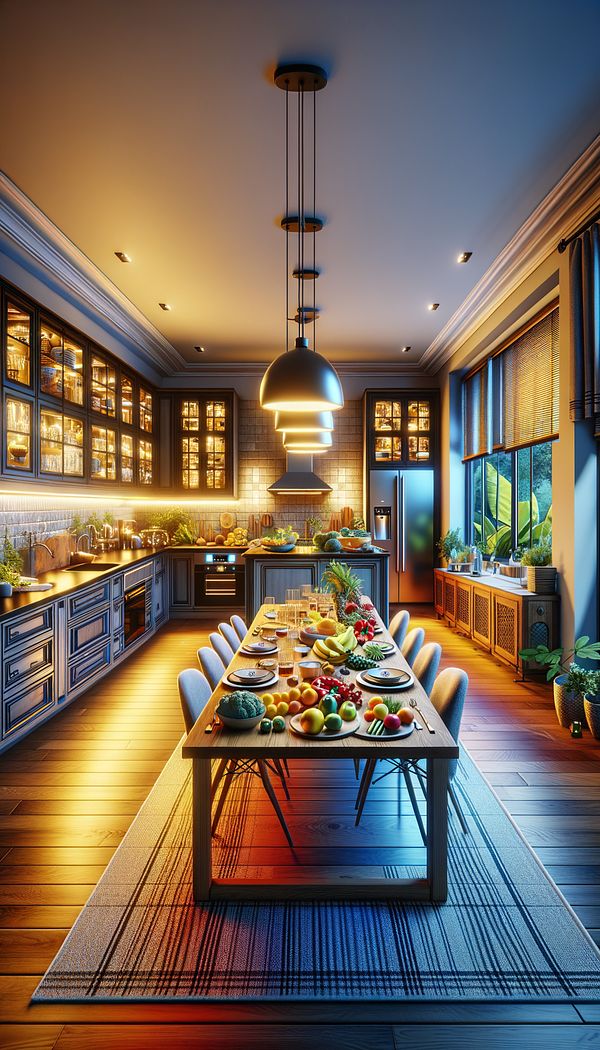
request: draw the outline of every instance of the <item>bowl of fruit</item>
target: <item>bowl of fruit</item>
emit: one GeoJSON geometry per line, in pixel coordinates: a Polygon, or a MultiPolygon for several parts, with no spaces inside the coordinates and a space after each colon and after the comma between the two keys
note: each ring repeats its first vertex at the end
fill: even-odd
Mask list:
{"type": "Polygon", "coordinates": [[[266,711],[265,705],[260,697],[254,693],[247,690],[238,690],[222,696],[216,709],[219,717],[225,726],[238,730],[249,730],[255,728],[261,721],[266,711]]]}
{"type": "Polygon", "coordinates": [[[285,553],[293,550],[296,545],[299,535],[290,525],[283,528],[275,528],[270,530],[266,535],[261,538],[261,543],[264,549],[276,553],[285,553]]]}
{"type": "Polygon", "coordinates": [[[371,533],[364,529],[358,528],[342,528],[340,533],[339,540],[343,550],[352,551],[356,551],[361,550],[366,547],[372,549],[372,537],[371,533]]]}

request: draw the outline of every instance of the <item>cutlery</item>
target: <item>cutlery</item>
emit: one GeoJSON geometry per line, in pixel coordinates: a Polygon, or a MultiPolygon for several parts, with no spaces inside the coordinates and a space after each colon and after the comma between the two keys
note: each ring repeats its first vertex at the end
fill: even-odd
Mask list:
{"type": "Polygon", "coordinates": [[[423,726],[416,720],[414,722],[415,729],[418,731],[422,731],[423,730],[423,726]]]}
{"type": "Polygon", "coordinates": [[[430,733],[435,733],[435,729],[433,728],[425,717],[413,697],[409,701],[409,705],[413,710],[417,711],[421,718],[424,724],[430,733]]]}
{"type": "Polygon", "coordinates": [[[220,724],[219,717],[215,708],[211,722],[205,727],[205,733],[207,734],[212,733],[214,727],[218,727],[220,724]]]}

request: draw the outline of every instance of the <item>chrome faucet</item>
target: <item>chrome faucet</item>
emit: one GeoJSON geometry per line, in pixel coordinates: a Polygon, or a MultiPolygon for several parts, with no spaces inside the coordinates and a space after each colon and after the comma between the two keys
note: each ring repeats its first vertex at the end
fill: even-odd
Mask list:
{"type": "Polygon", "coordinates": [[[40,541],[34,541],[31,546],[32,550],[37,547],[43,548],[49,554],[51,558],[55,558],[55,552],[48,547],[48,545],[40,541]]]}
{"type": "Polygon", "coordinates": [[[80,550],[80,544],[81,540],[86,540],[86,545],[85,550],[88,551],[90,550],[90,537],[87,532],[83,532],[76,540],[75,550],[78,551],[80,550]]]}

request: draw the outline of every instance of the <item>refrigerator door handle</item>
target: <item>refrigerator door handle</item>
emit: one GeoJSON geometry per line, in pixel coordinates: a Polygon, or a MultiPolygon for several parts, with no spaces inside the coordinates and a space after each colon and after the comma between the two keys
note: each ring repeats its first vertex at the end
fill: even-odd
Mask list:
{"type": "Polygon", "coordinates": [[[400,477],[397,473],[394,478],[395,496],[395,551],[396,573],[400,573],[400,532],[401,524],[400,501],[400,487],[401,481],[400,477]]]}
{"type": "Polygon", "coordinates": [[[406,563],[405,518],[405,491],[404,476],[401,474],[400,481],[400,485],[401,525],[401,540],[402,548],[401,571],[405,573],[406,563]]]}

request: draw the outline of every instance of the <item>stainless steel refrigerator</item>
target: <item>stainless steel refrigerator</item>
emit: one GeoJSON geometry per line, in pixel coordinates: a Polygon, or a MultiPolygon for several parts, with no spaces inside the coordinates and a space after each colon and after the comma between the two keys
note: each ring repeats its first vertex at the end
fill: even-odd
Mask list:
{"type": "Polygon", "coordinates": [[[389,600],[393,603],[429,603],[433,601],[434,527],[434,470],[420,468],[410,470],[392,469],[370,470],[369,500],[369,524],[375,545],[389,551],[389,600]]]}

